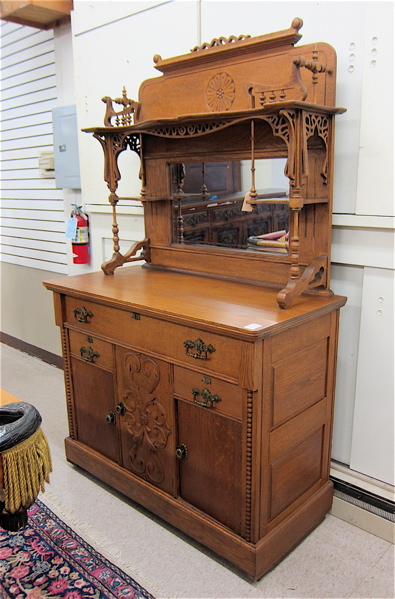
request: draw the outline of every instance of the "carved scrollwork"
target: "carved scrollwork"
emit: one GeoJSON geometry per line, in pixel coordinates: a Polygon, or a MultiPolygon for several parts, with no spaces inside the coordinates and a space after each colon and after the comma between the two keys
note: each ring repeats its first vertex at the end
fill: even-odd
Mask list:
{"type": "Polygon", "coordinates": [[[207,222],[207,218],[205,214],[203,213],[204,214],[199,214],[187,215],[183,217],[183,223],[185,226],[192,227],[196,227],[203,223],[207,222]]]}
{"type": "Polygon", "coordinates": [[[141,140],[140,135],[136,134],[130,134],[126,136],[125,141],[125,146],[136,153],[140,156],[141,150],[141,140]]]}
{"type": "Polygon", "coordinates": [[[217,232],[218,238],[218,242],[225,245],[230,246],[237,246],[239,237],[239,232],[237,228],[233,227],[234,228],[227,229],[223,229],[217,232]]]}
{"type": "Polygon", "coordinates": [[[285,118],[284,114],[278,114],[280,115],[267,116],[263,119],[270,124],[274,135],[279,137],[283,139],[288,147],[290,140],[289,119],[285,118]]]}
{"type": "Polygon", "coordinates": [[[281,110],[279,115],[267,116],[263,119],[270,124],[274,135],[281,138],[287,144],[288,150],[288,158],[285,169],[285,174],[291,181],[291,182],[295,180],[297,170],[295,162],[295,127],[296,115],[294,111],[286,110],[281,110]]]}
{"type": "Polygon", "coordinates": [[[305,113],[305,129],[306,139],[316,134],[322,138],[327,146],[329,135],[329,119],[327,115],[320,115],[305,113]]]}
{"type": "Polygon", "coordinates": [[[129,384],[122,394],[122,399],[125,409],[122,421],[125,428],[131,437],[131,442],[128,455],[130,468],[137,474],[150,481],[157,484],[164,480],[164,470],[160,459],[159,452],[166,447],[170,431],[165,410],[161,403],[157,400],[154,392],[160,382],[160,369],[153,359],[129,351],[125,357],[124,366],[128,374],[129,384]]]}
{"type": "Polygon", "coordinates": [[[238,42],[244,41],[250,38],[250,35],[245,35],[233,36],[233,35],[228,38],[224,37],[215,38],[209,43],[205,42],[200,46],[196,46],[190,50],[192,52],[196,52],[209,49],[209,48],[218,47],[229,44],[234,44],[238,42]]]}
{"type": "Polygon", "coordinates": [[[228,221],[238,216],[240,216],[240,209],[239,207],[236,207],[232,208],[227,208],[220,210],[215,211],[214,216],[213,218],[214,222],[223,221],[223,220],[228,221]]]}
{"type": "Polygon", "coordinates": [[[104,165],[104,179],[112,192],[115,192],[118,182],[121,177],[117,162],[119,154],[128,148],[128,147],[140,155],[141,145],[140,135],[136,134],[128,134],[124,132],[120,132],[114,129],[109,133],[100,133],[96,132],[92,135],[101,143],[105,158],[104,165]]]}
{"type": "Polygon", "coordinates": [[[223,121],[200,123],[195,124],[166,127],[154,128],[149,130],[149,134],[159,136],[157,137],[175,138],[196,137],[201,135],[205,135],[233,124],[231,120],[227,121],[223,121]]]}
{"type": "Polygon", "coordinates": [[[323,140],[325,144],[326,156],[322,167],[321,174],[325,183],[327,183],[328,173],[328,153],[329,131],[329,118],[325,115],[321,115],[305,113],[304,116],[304,129],[306,145],[309,138],[315,135],[319,136],[323,140]]]}

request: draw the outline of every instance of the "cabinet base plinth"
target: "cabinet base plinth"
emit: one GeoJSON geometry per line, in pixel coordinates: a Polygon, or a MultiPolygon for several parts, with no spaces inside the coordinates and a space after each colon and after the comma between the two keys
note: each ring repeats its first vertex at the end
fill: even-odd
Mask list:
{"type": "Polygon", "coordinates": [[[65,443],[67,460],[80,467],[142,506],[224,558],[256,581],[272,569],[304,539],[324,518],[331,507],[334,487],[330,481],[324,484],[319,490],[288,517],[255,544],[251,544],[203,513],[189,505],[167,494],[138,478],[118,465],[71,438],[66,438],[65,443]]]}

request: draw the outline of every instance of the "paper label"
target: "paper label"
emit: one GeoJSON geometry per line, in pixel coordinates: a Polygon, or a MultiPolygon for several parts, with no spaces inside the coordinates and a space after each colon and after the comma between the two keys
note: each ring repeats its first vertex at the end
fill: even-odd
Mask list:
{"type": "Polygon", "coordinates": [[[70,217],[67,221],[66,235],[66,239],[74,239],[76,235],[77,225],[77,219],[74,217],[70,217]]]}
{"type": "Polygon", "coordinates": [[[264,325],[253,323],[250,324],[245,326],[242,328],[249,330],[255,330],[260,328],[264,325]]]}

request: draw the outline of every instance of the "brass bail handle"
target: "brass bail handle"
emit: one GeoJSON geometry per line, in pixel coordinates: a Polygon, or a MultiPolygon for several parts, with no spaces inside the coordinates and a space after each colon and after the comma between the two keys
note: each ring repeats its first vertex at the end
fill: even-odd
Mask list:
{"type": "Polygon", "coordinates": [[[216,351],[214,347],[210,344],[206,345],[200,337],[194,341],[188,340],[184,341],[184,346],[186,349],[186,354],[190,357],[197,359],[208,360],[208,355],[216,351]],[[194,349],[196,351],[190,351],[194,349]]]}
{"type": "Polygon", "coordinates": [[[218,403],[222,401],[222,399],[219,395],[215,394],[211,394],[210,390],[206,388],[200,390],[197,388],[193,388],[192,393],[195,403],[200,406],[207,408],[213,408],[214,403],[218,403]],[[200,395],[202,399],[201,401],[196,398],[200,395]]]}
{"type": "Polygon", "coordinates": [[[74,309],[74,316],[77,321],[81,323],[88,323],[90,318],[93,318],[94,314],[89,310],[87,310],[83,305],[82,307],[74,309]]]}

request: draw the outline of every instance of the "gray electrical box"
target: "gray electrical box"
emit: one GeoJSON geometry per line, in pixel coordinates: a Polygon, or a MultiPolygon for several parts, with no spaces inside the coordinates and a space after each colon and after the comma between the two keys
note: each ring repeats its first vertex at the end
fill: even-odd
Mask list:
{"type": "Polygon", "coordinates": [[[81,189],[78,143],[78,131],[76,115],[76,106],[69,106],[59,107],[52,110],[53,126],[54,152],[54,159],[56,186],[59,188],[81,189]]]}

